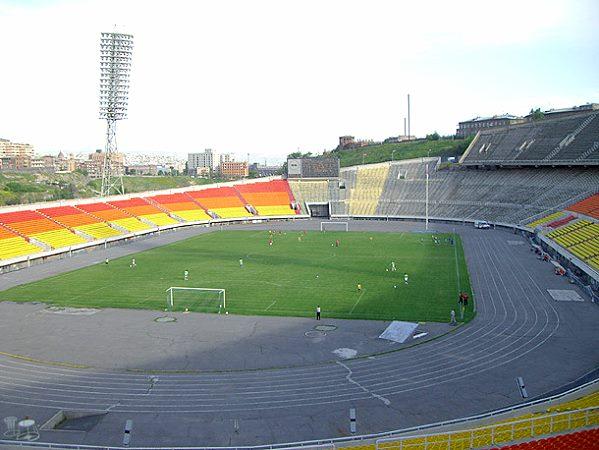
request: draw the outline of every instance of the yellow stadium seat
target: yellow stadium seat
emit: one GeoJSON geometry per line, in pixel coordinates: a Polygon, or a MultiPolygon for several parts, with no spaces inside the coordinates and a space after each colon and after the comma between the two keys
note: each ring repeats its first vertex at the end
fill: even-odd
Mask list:
{"type": "Polygon", "coordinates": [[[111,227],[108,224],[102,222],[91,224],[79,226],[74,228],[94,238],[99,239],[103,239],[115,236],[121,235],[122,233],[115,229],[111,227]]]}
{"type": "Polygon", "coordinates": [[[125,229],[130,232],[142,231],[147,230],[152,228],[151,226],[141,221],[136,218],[130,217],[132,218],[127,218],[114,220],[110,222],[120,227],[125,229]]]}
{"type": "Polygon", "coordinates": [[[50,246],[55,249],[65,247],[86,243],[88,241],[80,236],[64,228],[62,229],[58,229],[32,235],[32,237],[50,246]]]}
{"type": "Polygon", "coordinates": [[[386,165],[375,167],[358,167],[356,174],[356,183],[355,188],[350,189],[349,196],[349,208],[350,214],[361,215],[372,215],[376,213],[377,206],[383,190],[389,171],[389,166],[387,163],[386,165]]]}
{"type": "Polygon", "coordinates": [[[42,248],[28,242],[22,237],[14,237],[0,240],[0,259],[4,259],[4,260],[32,254],[42,251],[42,248]]]}
{"type": "Polygon", "coordinates": [[[554,213],[534,221],[526,225],[529,226],[527,227],[534,228],[539,225],[543,224],[548,223],[564,215],[565,214],[561,211],[554,213]]]}
{"type": "Polygon", "coordinates": [[[253,215],[247,211],[244,207],[231,207],[227,208],[222,208],[212,209],[212,211],[216,213],[219,217],[224,218],[235,218],[250,217],[253,215]]]}
{"type": "Polygon", "coordinates": [[[141,215],[140,217],[153,223],[158,226],[172,225],[180,222],[172,218],[165,213],[154,213],[156,214],[141,215]]]}
{"type": "Polygon", "coordinates": [[[515,441],[520,441],[552,433],[565,432],[579,428],[599,424],[599,412],[589,416],[588,412],[578,410],[599,406],[599,391],[574,400],[554,406],[549,407],[544,411],[536,413],[531,413],[503,420],[491,425],[448,433],[432,434],[427,436],[407,437],[398,437],[397,439],[379,443],[378,448],[384,450],[398,449],[401,445],[402,450],[420,450],[441,449],[460,450],[490,447],[515,441]],[[574,411],[570,414],[555,415],[556,413],[574,411]]]}
{"type": "Polygon", "coordinates": [[[295,215],[295,211],[289,206],[261,206],[256,208],[260,216],[269,216],[290,215],[295,215]]]}
{"type": "Polygon", "coordinates": [[[176,216],[186,221],[197,221],[210,220],[211,218],[205,211],[197,209],[198,210],[188,210],[172,211],[176,216]]]}

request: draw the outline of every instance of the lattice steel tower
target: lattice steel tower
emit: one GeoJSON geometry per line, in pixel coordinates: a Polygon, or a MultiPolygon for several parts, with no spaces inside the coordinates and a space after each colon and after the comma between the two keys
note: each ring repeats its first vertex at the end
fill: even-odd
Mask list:
{"type": "Polygon", "coordinates": [[[115,158],[117,151],[116,128],[117,120],[127,119],[127,113],[129,86],[133,45],[133,35],[118,33],[102,33],[100,44],[100,119],[107,120],[107,126],[105,152],[102,170],[101,196],[106,196],[112,193],[124,193],[121,164],[116,164],[115,158]]]}

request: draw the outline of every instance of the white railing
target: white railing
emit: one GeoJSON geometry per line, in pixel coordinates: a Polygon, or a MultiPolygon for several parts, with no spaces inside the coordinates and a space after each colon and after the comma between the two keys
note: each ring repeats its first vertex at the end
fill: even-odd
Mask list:
{"type": "Polygon", "coordinates": [[[491,159],[474,159],[462,162],[459,164],[466,166],[482,166],[487,165],[510,166],[595,166],[599,164],[593,160],[585,160],[579,161],[574,159],[560,160],[513,160],[491,159]]]}
{"type": "Polygon", "coordinates": [[[548,435],[570,431],[580,428],[599,425],[599,406],[575,410],[538,415],[528,418],[498,423],[491,425],[470,429],[402,437],[381,439],[376,441],[376,449],[419,450],[435,449],[435,450],[485,447],[548,435]]]}

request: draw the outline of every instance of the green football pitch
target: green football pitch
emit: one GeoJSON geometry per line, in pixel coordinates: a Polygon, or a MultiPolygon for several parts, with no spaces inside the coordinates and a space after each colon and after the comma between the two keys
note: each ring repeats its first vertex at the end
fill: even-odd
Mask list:
{"type": "MultiPolygon", "coordinates": [[[[234,314],[302,316],[313,316],[317,305],[321,306],[323,318],[388,319],[419,321],[448,321],[452,309],[458,310],[458,294],[461,289],[472,297],[468,273],[459,236],[447,234],[356,232],[323,232],[215,231],[172,244],[73,271],[39,281],[15,287],[0,293],[0,300],[23,302],[38,301],[60,306],[106,308],[110,307],[163,310],[167,307],[167,288],[174,286],[226,289],[226,312],[234,314]],[[189,270],[189,280],[184,280],[184,270],[189,270]],[[408,284],[404,282],[404,273],[408,273],[408,284]],[[392,261],[396,267],[395,271],[390,270],[392,261]],[[133,257],[137,266],[130,267],[133,257]]],[[[219,300],[216,294],[191,291],[176,291],[173,310],[178,311],[218,312],[219,300]]],[[[473,317],[472,300],[464,316],[466,322],[473,317]]]]}

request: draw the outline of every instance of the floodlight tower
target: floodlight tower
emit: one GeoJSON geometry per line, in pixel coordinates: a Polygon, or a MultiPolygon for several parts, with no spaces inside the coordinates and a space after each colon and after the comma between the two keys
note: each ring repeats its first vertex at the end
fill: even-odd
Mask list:
{"type": "Polygon", "coordinates": [[[100,119],[105,119],[107,124],[105,152],[102,170],[101,196],[106,196],[112,193],[124,193],[122,175],[119,165],[114,163],[117,151],[116,128],[117,121],[127,118],[129,83],[133,45],[133,36],[128,34],[113,33],[101,33],[100,50],[100,99],[99,103],[100,119]]]}

